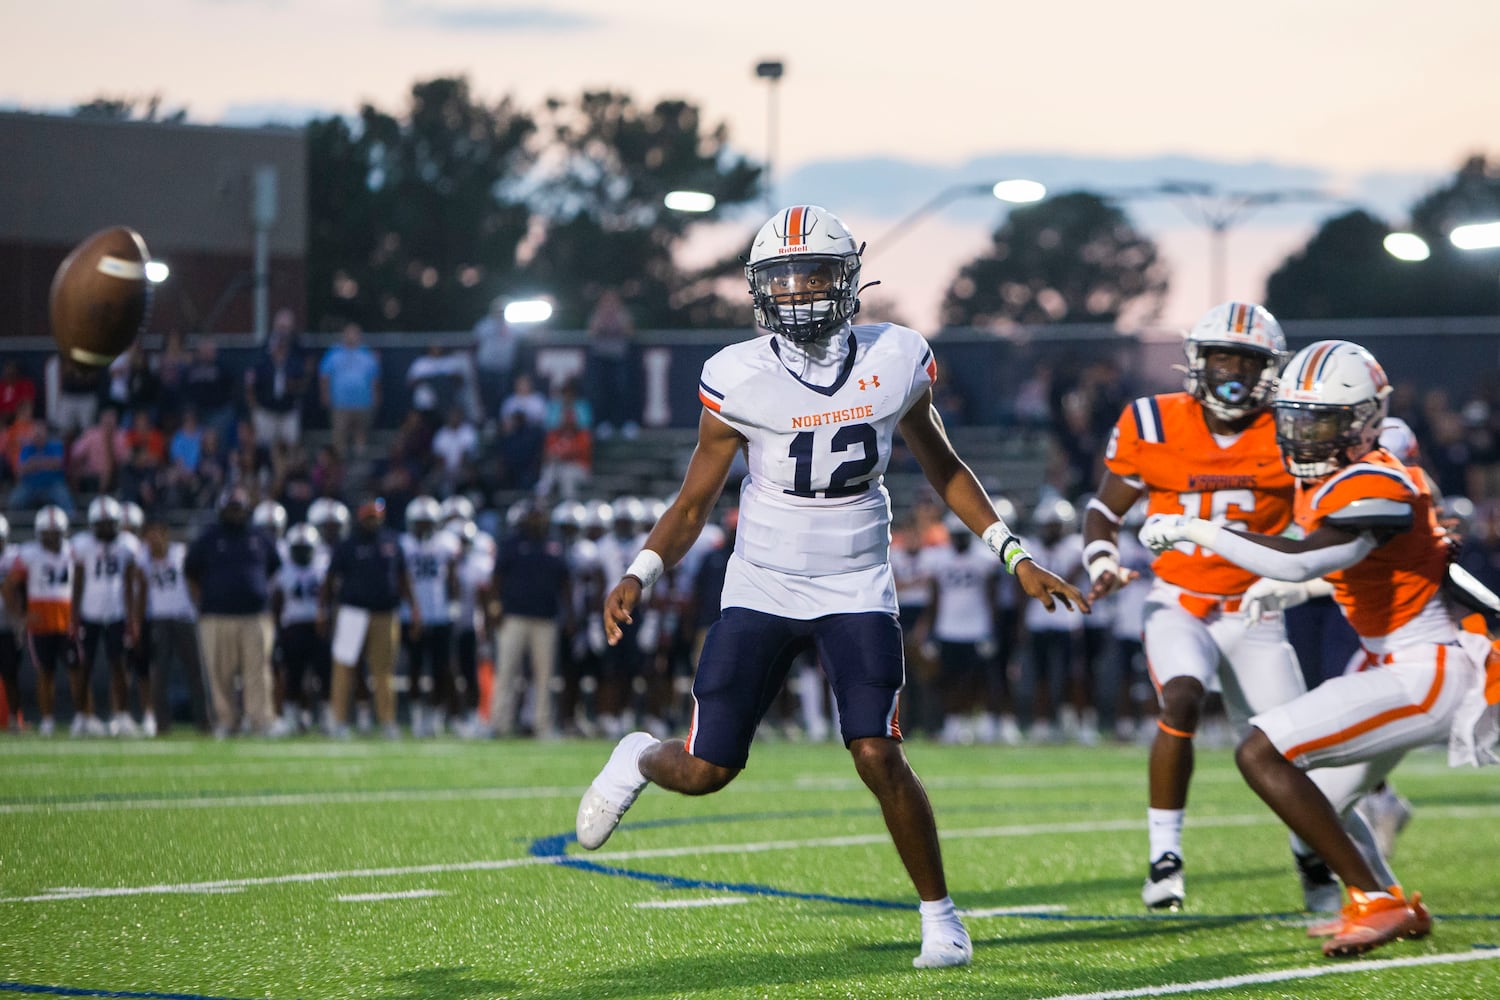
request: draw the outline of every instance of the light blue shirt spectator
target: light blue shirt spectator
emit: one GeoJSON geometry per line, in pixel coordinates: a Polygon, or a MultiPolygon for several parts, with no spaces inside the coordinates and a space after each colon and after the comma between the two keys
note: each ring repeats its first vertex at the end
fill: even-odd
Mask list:
{"type": "Polygon", "coordinates": [[[171,464],[180,466],[191,472],[196,472],[199,464],[202,450],[202,428],[185,425],[175,432],[169,445],[169,460],[171,464]]]}
{"type": "Polygon", "coordinates": [[[319,372],[327,381],[329,405],[334,409],[367,410],[375,405],[375,384],[380,372],[380,363],[370,348],[360,345],[351,347],[346,344],[339,344],[328,349],[319,365],[319,372]]]}

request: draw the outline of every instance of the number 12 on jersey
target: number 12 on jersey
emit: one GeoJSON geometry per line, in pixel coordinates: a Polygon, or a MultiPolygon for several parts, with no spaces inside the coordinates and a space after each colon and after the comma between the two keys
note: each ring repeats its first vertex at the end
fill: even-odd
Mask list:
{"type": "Polygon", "coordinates": [[[879,444],[876,429],[865,422],[842,425],[820,445],[816,431],[808,430],[796,434],[791,441],[789,456],[795,463],[793,487],[783,492],[795,496],[836,498],[856,495],[870,488],[871,473],[879,463],[879,444]],[[859,454],[826,471],[837,456],[858,448],[859,454]]]}

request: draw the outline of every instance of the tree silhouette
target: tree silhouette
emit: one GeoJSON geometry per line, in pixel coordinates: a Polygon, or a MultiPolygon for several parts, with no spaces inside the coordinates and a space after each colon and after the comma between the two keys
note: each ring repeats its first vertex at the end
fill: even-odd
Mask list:
{"type": "Polygon", "coordinates": [[[1032,206],[1014,209],[993,235],[990,249],[963,267],[945,294],[940,318],[945,326],[972,326],[1003,330],[1016,324],[1079,323],[1114,323],[1127,307],[1142,307],[1144,317],[1154,318],[1160,310],[1169,283],[1155,243],[1135,229],[1121,209],[1096,194],[1080,191],[1057,196],[1032,206]]]}

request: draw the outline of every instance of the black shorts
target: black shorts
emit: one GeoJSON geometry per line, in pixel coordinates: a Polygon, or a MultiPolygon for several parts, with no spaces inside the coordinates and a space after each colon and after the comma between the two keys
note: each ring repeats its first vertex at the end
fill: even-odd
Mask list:
{"type": "Polygon", "coordinates": [[[79,646],[69,635],[60,633],[44,634],[34,634],[27,632],[27,642],[31,661],[40,673],[54,673],[59,666],[68,669],[78,666],[81,658],[79,646]]]}
{"type": "Polygon", "coordinates": [[[98,649],[102,644],[107,660],[112,664],[119,661],[124,652],[124,622],[98,623],[84,622],[82,632],[82,662],[90,667],[94,664],[98,649]]]}
{"type": "Polygon", "coordinates": [[[838,614],[810,620],[790,619],[742,608],[725,608],[707,633],[692,690],[696,707],[686,749],[695,756],[722,767],[743,768],[758,724],[780,692],[792,662],[804,651],[815,651],[835,697],[843,742],[872,737],[901,738],[897,711],[904,675],[902,634],[896,615],[878,612],[838,614]]]}

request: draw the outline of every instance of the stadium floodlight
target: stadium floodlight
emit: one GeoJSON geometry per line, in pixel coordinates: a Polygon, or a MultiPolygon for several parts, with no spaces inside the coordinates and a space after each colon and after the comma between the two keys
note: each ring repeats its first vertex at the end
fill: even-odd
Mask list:
{"type": "Polygon", "coordinates": [[[552,303],[544,299],[524,299],[508,302],[504,309],[505,322],[512,324],[533,324],[545,322],[552,316],[553,308],[552,303]]]}
{"type": "Polygon", "coordinates": [[[669,210],[688,213],[705,213],[713,210],[716,205],[716,197],[710,193],[695,191],[679,190],[670,192],[664,197],[664,205],[669,210]]]}
{"type": "Polygon", "coordinates": [[[1456,248],[1464,250],[1479,250],[1500,248],[1500,220],[1491,222],[1467,224],[1456,227],[1450,234],[1449,239],[1456,248]]]}
{"type": "Polygon", "coordinates": [[[1027,204],[1039,202],[1047,197],[1047,188],[1043,183],[1034,180],[1017,178],[999,181],[992,186],[991,192],[996,199],[1013,204],[1027,204]]]}
{"type": "Polygon", "coordinates": [[[1383,246],[1387,253],[1399,260],[1409,262],[1420,262],[1429,258],[1431,251],[1425,239],[1415,233],[1409,232],[1392,232],[1383,239],[1383,246]]]}
{"type": "Polygon", "coordinates": [[[152,284],[160,284],[169,278],[170,269],[166,262],[159,260],[150,260],[145,265],[145,275],[152,284]]]}

